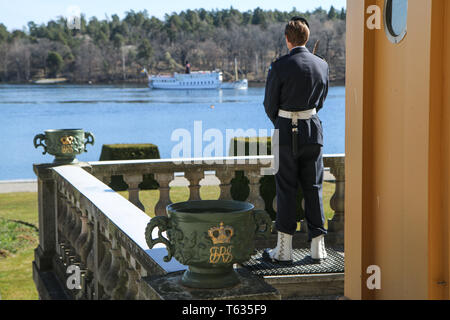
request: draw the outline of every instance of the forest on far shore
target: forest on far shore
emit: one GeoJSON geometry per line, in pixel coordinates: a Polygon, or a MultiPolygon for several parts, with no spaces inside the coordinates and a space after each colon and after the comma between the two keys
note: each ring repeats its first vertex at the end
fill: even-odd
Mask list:
{"type": "Polygon", "coordinates": [[[263,10],[259,8],[245,12],[241,12],[232,8],[208,11],[203,9],[190,10],[169,14],[162,20],[150,15],[146,10],[141,12],[128,11],[122,20],[116,14],[101,20],[95,17],[88,19],[81,15],[80,29],[69,29],[66,18],[62,17],[40,25],[30,21],[24,30],[9,30],[0,22],[0,82],[13,82],[22,83],[44,78],[64,77],[74,83],[142,82],[146,80],[140,71],[145,68],[152,74],[160,74],[184,71],[184,63],[187,59],[194,70],[223,70],[225,80],[233,79],[234,73],[234,62],[237,58],[240,78],[245,77],[251,81],[264,82],[267,75],[268,68],[273,60],[287,53],[284,38],[284,28],[288,20],[293,16],[302,16],[308,19],[311,29],[311,37],[307,47],[312,50],[316,41],[320,40],[317,53],[326,59],[330,65],[330,77],[332,82],[343,83],[345,79],[345,29],[346,11],[332,7],[328,10],[318,8],[311,12],[299,12],[294,8],[289,12],[263,10]]]}

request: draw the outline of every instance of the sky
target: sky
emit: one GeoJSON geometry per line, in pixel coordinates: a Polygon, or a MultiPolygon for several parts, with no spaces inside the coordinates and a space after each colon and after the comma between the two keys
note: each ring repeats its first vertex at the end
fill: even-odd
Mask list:
{"type": "Polygon", "coordinates": [[[203,8],[208,10],[230,8],[230,6],[241,11],[245,11],[259,7],[263,9],[277,9],[281,11],[290,11],[294,6],[300,11],[313,10],[320,6],[328,10],[332,5],[338,9],[346,6],[346,0],[243,0],[161,0],[157,1],[151,0],[130,0],[126,1],[120,0],[0,0],[0,23],[3,23],[10,31],[14,29],[22,29],[29,21],[33,21],[38,24],[47,22],[60,16],[69,16],[77,6],[88,18],[95,16],[101,20],[107,15],[117,14],[122,19],[125,12],[130,10],[139,11],[146,9],[150,15],[162,19],[166,13],[178,12],[189,9],[196,9],[203,8]]]}

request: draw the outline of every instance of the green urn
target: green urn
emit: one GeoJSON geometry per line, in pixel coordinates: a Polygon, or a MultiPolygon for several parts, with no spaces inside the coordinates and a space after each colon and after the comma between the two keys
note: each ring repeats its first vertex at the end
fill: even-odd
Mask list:
{"type": "Polygon", "coordinates": [[[172,204],[166,207],[168,216],[153,217],[147,226],[145,235],[149,248],[153,248],[156,244],[161,243],[167,247],[168,254],[163,260],[167,262],[174,258],[188,267],[181,279],[182,284],[192,288],[215,289],[231,287],[241,283],[233,267],[234,263],[242,263],[250,259],[251,255],[255,253],[255,237],[261,236],[266,237],[270,235],[272,222],[270,217],[265,211],[255,210],[253,205],[247,202],[216,200],[209,201],[191,201],[172,204]],[[153,239],[152,233],[157,226],[158,230],[158,238],[153,239]],[[166,231],[167,238],[162,235],[166,231]]]}
{"type": "Polygon", "coordinates": [[[89,132],[85,132],[81,129],[60,129],[58,130],[46,130],[44,134],[39,134],[35,136],[33,142],[36,149],[41,145],[44,149],[43,154],[48,153],[55,156],[54,163],[57,164],[63,164],[78,163],[76,156],[86,151],[87,153],[86,146],[88,144],[94,145],[94,138],[93,134],[89,132]]]}

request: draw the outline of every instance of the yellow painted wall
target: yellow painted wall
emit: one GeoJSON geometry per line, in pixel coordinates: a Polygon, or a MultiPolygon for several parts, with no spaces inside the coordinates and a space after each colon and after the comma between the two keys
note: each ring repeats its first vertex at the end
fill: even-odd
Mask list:
{"type": "Polygon", "coordinates": [[[366,8],[374,3],[384,9],[384,0],[348,0],[347,42],[346,179],[346,264],[345,295],[353,299],[411,299],[448,298],[448,284],[449,246],[448,232],[449,222],[449,209],[450,121],[450,90],[448,82],[450,54],[450,13],[448,0],[409,0],[407,37],[398,44],[391,43],[383,30],[369,30],[365,25],[367,17],[366,8]],[[366,268],[371,265],[381,266],[382,290],[368,290],[366,286],[366,268]]]}

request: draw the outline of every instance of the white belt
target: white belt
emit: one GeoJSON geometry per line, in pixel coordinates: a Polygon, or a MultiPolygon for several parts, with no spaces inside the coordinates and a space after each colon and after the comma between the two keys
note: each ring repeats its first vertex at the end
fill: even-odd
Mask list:
{"type": "Polygon", "coordinates": [[[315,108],[313,109],[307,110],[305,111],[291,112],[283,110],[280,109],[278,115],[280,117],[288,119],[292,119],[293,122],[297,122],[297,120],[307,120],[311,119],[311,117],[317,114],[317,112],[315,108]]]}
{"type": "Polygon", "coordinates": [[[294,157],[297,157],[298,153],[299,135],[298,120],[307,120],[311,119],[311,117],[317,114],[317,110],[315,108],[310,110],[295,112],[291,112],[283,110],[280,109],[278,115],[283,118],[291,119],[292,121],[292,149],[294,157]]]}

